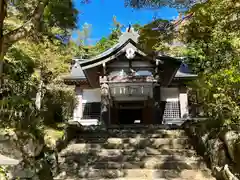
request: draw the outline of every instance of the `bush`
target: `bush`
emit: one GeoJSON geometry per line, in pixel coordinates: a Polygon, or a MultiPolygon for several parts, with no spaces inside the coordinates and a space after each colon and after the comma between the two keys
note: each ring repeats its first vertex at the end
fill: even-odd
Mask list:
{"type": "Polygon", "coordinates": [[[47,87],[46,91],[42,100],[42,106],[41,115],[43,119],[45,125],[49,125],[61,122],[64,122],[69,119],[72,118],[73,112],[73,110],[75,106],[75,98],[74,91],[70,88],[63,84],[52,84],[47,87]]]}

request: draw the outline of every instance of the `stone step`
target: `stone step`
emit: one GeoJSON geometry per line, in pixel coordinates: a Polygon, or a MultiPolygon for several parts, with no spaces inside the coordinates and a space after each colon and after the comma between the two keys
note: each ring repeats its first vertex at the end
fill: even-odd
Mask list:
{"type": "Polygon", "coordinates": [[[125,155],[131,155],[135,154],[135,155],[139,156],[161,155],[175,155],[182,156],[191,157],[196,155],[196,152],[194,150],[180,149],[156,149],[147,147],[143,149],[126,149],[122,150],[116,149],[104,149],[99,152],[100,155],[120,155],[120,154],[125,155]]]}
{"type": "Polygon", "coordinates": [[[131,161],[119,163],[120,162],[109,162],[111,161],[105,162],[96,162],[91,165],[90,163],[88,167],[93,167],[97,169],[139,169],[175,169],[179,168],[190,169],[200,169],[205,168],[205,164],[203,162],[201,163],[198,161],[187,161],[189,162],[176,160],[174,161],[163,161],[157,162],[149,160],[150,161],[142,162],[131,162],[131,161]]]}
{"type": "MultiPolygon", "coordinates": [[[[78,178],[87,178],[88,180],[93,179],[106,179],[110,180],[113,178],[118,178],[118,180],[123,179],[121,180],[128,179],[132,180],[147,179],[151,180],[155,179],[158,180],[162,179],[169,180],[179,179],[184,180],[190,180],[188,179],[195,180],[213,180],[213,179],[209,170],[187,170],[183,169],[175,170],[164,170],[134,169],[124,169],[112,170],[104,169],[106,170],[95,169],[91,169],[81,168],[83,169],[78,169],[77,176],[76,173],[74,178],[71,178],[75,180],[78,178]]],[[[55,179],[68,179],[70,180],[72,175],[71,172],[66,171],[62,171],[55,179]]]]}
{"type": "Polygon", "coordinates": [[[176,155],[158,155],[152,156],[146,155],[140,156],[135,154],[125,155],[105,155],[85,154],[77,154],[79,155],[73,154],[68,154],[64,156],[60,156],[59,161],[59,162],[72,161],[83,164],[101,163],[110,162],[122,163],[127,162],[135,162],[140,163],[151,162],[156,163],[164,161],[187,161],[185,162],[192,161],[200,161],[203,159],[197,156],[188,157],[176,155]]]}
{"type": "Polygon", "coordinates": [[[125,158],[121,159],[113,159],[113,161],[109,161],[109,159],[107,158],[98,159],[98,157],[91,156],[89,157],[79,157],[75,155],[76,156],[68,156],[65,158],[59,158],[60,167],[61,166],[66,166],[66,168],[70,168],[75,166],[80,167],[85,167],[97,169],[139,169],[143,168],[150,169],[180,169],[178,168],[185,169],[201,169],[206,168],[205,164],[202,159],[192,158],[184,158],[178,159],[174,157],[164,157],[166,158],[158,157],[146,157],[141,159],[133,157],[129,157],[129,159],[125,158]]]}
{"type": "Polygon", "coordinates": [[[111,130],[107,132],[101,132],[103,133],[97,132],[83,132],[77,135],[79,136],[76,137],[81,138],[106,138],[110,137],[127,138],[173,138],[186,137],[185,131],[181,130],[162,130],[156,129],[158,130],[111,130]]]}
{"type": "Polygon", "coordinates": [[[75,140],[70,143],[73,144],[87,144],[91,148],[97,148],[116,149],[126,149],[133,148],[142,149],[146,147],[157,148],[157,149],[161,148],[178,149],[187,149],[192,148],[192,146],[189,142],[188,138],[174,138],[176,139],[170,138],[109,138],[105,139],[93,139],[92,141],[88,139],[86,140],[83,139],[79,140],[75,140]]]}
{"type": "Polygon", "coordinates": [[[174,138],[176,139],[170,138],[108,138],[104,146],[109,148],[137,148],[146,148],[144,147],[158,148],[156,149],[162,148],[177,149],[182,148],[180,149],[190,148],[191,146],[189,143],[189,142],[188,138],[174,138]]]}
{"type": "Polygon", "coordinates": [[[133,155],[133,154],[137,156],[163,155],[176,155],[188,157],[191,157],[196,155],[196,153],[194,150],[186,149],[170,149],[166,148],[166,149],[163,148],[157,149],[149,147],[145,147],[144,149],[137,149],[133,148],[129,149],[110,149],[96,148],[92,148],[90,147],[86,144],[70,144],[66,149],[62,150],[59,154],[59,156],[66,156],[69,154],[80,154],[78,155],[84,154],[84,155],[88,154],[92,154],[98,156],[107,156],[126,155],[133,155]]]}

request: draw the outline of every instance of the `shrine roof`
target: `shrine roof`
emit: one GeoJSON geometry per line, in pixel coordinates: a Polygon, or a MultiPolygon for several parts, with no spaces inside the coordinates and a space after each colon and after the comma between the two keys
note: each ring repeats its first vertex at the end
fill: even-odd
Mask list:
{"type": "MultiPolygon", "coordinates": [[[[79,63],[76,63],[72,68],[71,73],[70,75],[64,78],[64,79],[69,80],[76,80],[83,81],[87,79],[86,76],[79,63]]],[[[195,78],[198,76],[195,74],[193,74],[187,64],[183,63],[182,63],[179,68],[174,77],[175,78],[195,78]]],[[[142,76],[149,75],[147,71],[140,71],[142,72],[138,75],[142,76]]]]}
{"type": "Polygon", "coordinates": [[[136,33],[133,28],[129,27],[126,31],[127,32],[123,32],[119,39],[117,44],[116,44],[111,48],[100,54],[94,57],[92,57],[88,59],[78,58],[74,58],[74,61],[77,61],[80,65],[83,71],[95,67],[102,65],[103,63],[107,63],[117,58],[123,54],[127,52],[128,49],[132,49],[136,55],[140,56],[144,59],[152,61],[158,60],[167,61],[167,63],[172,63],[180,65],[181,61],[178,59],[173,57],[167,56],[159,55],[153,52],[149,53],[146,52],[138,46],[138,39],[139,35],[137,31],[136,33]]]}
{"type": "MultiPolygon", "coordinates": [[[[117,58],[121,55],[126,54],[128,49],[132,49],[136,55],[141,57],[142,59],[149,60],[155,64],[155,60],[160,60],[160,63],[168,65],[168,67],[175,66],[176,70],[172,78],[180,79],[185,78],[194,78],[198,76],[191,73],[187,65],[183,63],[182,59],[164,55],[158,54],[150,54],[145,52],[137,46],[139,34],[133,30],[130,26],[120,37],[118,43],[111,48],[104,52],[96,56],[89,59],[74,58],[72,63],[71,72],[68,76],[63,79],[69,82],[74,82],[79,81],[77,82],[85,83],[91,79],[93,81],[88,83],[92,84],[96,82],[95,78],[97,72],[97,68],[102,66],[105,63],[107,63],[117,58]]],[[[141,76],[145,76],[140,74],[139,74],[141,76]]]]}

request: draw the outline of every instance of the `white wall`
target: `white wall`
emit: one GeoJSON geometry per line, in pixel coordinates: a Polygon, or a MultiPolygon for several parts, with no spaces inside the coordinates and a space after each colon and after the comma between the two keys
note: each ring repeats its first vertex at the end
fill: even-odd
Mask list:
{"type": "Polygon", "coordinates": [[[161,88],[161,94],[160,92],[161,100],[164,101],[168,101],[166,102],[173,101],[178,101],[179,99],[179,89],[177,88],[161,88]]]}
{"type": "Polygon", "coordinates": [[[99,102],[101,102],[101,99],[100,88],[95,88],[97,89],[83,89],[83,103],[99,102]]]}

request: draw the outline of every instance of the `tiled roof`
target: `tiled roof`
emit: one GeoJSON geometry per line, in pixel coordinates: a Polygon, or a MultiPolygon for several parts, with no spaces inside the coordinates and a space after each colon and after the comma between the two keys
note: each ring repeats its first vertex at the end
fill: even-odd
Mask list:
{"type": "MultiPolygon", "coordinates": [[[[70,75],[64,78],[64,80],[69,81],[77,81],[82,82],[86,80],[85,70],[85,66],[89,66],[89,64],[93,64],[97,62],[98,64],[102,62],[102,59],[106,58],[113,55],[115,53],[122,50],[122,48],[129,44],[133,44],[134,48],[136,43],[137,45],[137,40],[139,36],[140,35],[136,32],[131,28],[132,29],[127,29],[120,37],[118,43],[111,48],[104,52],[90,59],[81,59],[75,58],[72,66],[70,75]]],[[[177,78],[192,77],[196,77],[197,75],[191,73],[187,65],[183,63],[182,63],[175,76],[177,78]]],[[[159,58],[167,58],[168,61],[172,59],[175,61],[180,61],[181,64],[182,60],[178,58],[174,58],[167,56],[159,55],[159,58]]],[[[173,45],[181,45],[177,43],[173,45]]],[[[144,74],[146,72],[140,72],[144,74]]]]}

